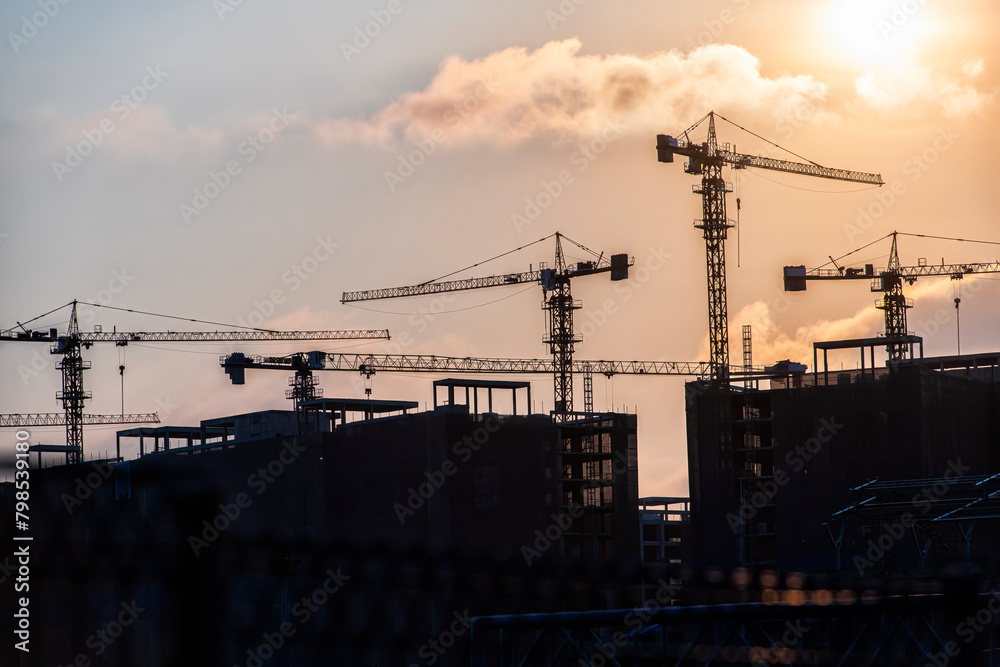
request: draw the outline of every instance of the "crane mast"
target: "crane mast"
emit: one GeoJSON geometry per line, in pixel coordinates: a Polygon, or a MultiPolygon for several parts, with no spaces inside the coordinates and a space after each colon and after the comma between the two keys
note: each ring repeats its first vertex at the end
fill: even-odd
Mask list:
{"type": "Polygon", "coordinates": [[[693,192],[702,196],[702,219],[695,221],[695,227],[702,230],[706,245],[706,253],[709,323],[709,348],[712,379],[725,383],[730,375],[725,250],[728,230],[735,225],[726,216],[726,195],[732,191],[732,186],[724,181],[722,170],[725,165],[738,170],[751,167],[837,180],[883,185],[880,175],[824,167],[815,163],[800,163],[739,153],[729,149],[728,143],[720,146],[717,137],[714,112],[709,112],[707,141],[699,144],[691,142],[687,137],[688,132],[702,122],[704,118],[683,133],[683,139],[661,134],[657,136],[658,162],[672,163],[674,154],[689,157],[684,172],[702,177],[700,185],[693,188],[693,192]]]}
{"type": "MultiPolygon", "coordinates": [[[[961,280],[965,275],[989,273],[1000,273],[1000,262],[963,263],[932,265],[924,263],[913,266],[902,266],[899,259],[897,239],[898,231],[890,233],[891,245],[886,269],[876,273],[873,264],[866,264],[863,268],[839,266],[830,258],[836,269],[819,268],[807,270],[804,265],[783,267],[784,291],[805,291],[808,281],[853,280],[870,280],[871,292],[882,292],[884,296],[874,305],[884,312],[885,336],[891,339],[907,336],[907,310],[913,307],[913,301],[904,296],[902,283],[912,284],[920,277],[947,276],[954,280],[961,280]]],[[[895,342],[885,345],[889,360],[902,360],[906,357],[907,343],[895,342]]]]}
{"type": "Polygon", "coordinates": [[[81,342],[75,302],[74,301],[65,339],[53,346],[51,353],[62,355],[62,359],[55,367],[62,372],[62,389],[55,397],[62,402],[66,418],[66,443],[70,450],[67,456],[68,463],[83,462],[83,417],[85,400],[91,399],[91,393],[84,391],[83,372],[91,367],[91,362],[82,360],[81,342]]]}
{"type": "Polygon", "coordinates": [[[695,194],[701,194],[703,219],[695,227],[702,229],[706,247],[709,323],[709,351],[713,378],[724,382],[728,380],[729,370],[729,357],[725,243],[729,228],[735,226],[728,219],[726,213],[726,195],[733,190],[723,179],[722,170],[725,161],[715,155],[718,149],[714,117],[710,117],[707,158],[716,158],[703,161],[701,168],[685,169],[689,173],[702,173],[701,187],[694,189],[695,194]]]}
{"type": "MultiPolygon", "coordinates": [[[[873,291],[880,289],[883,293],[883,297],[875,306],[884,312],[885,334],[887,338],[895,338],[907,335],[907,321],[906,312],[913,304],[904,297],[900,272],[900,263],[898,255],[896,233],[893,232],[891,249],[886,271],[882,275],[877,283],[873,285],[873,291]]],[[[906,345],[902,343],[890,343],[886,349],[890,360],[901,360],[905,357],[906,345]]]]}
{"type": "Polygon", "coordinates": [[[543,291],[542,309],[548,312],[544,341],[553,357],[552,368],[554,384],[554,419],[564,421],[573,410],[573,376],[575,369],[573,358],[576,344],[583,338],[574,332],[574,311],[582,307],[580,301],[573,299],[571,288],[572,278],[609,272],[612,281],[622,280],[628,278],[628,268],[635,262],[625,254],[612,255],[609,262],[601,254],[596,261],[577,263],[575,267],[567,265],[562,244],[563,234],[556,232],[555,237],[555,259],[553,267],[530,272],[514,273],[462,280],[423,283],[418,285],[342,293],[342,303],[367,300],[404,297],[535,282],[541,284],[543,291]]]}
{"type": "Polygon", "coordinates": [[[543,277],[542,287],[546,296],[542,307],[549,313],[548,334],[544,342],[548,344],[553,357],[554,391],[554,411],[557,419],[563,419],[573,408],[573,356],[575,343],[582,342],[582,336],[575,335],[573,325],[574,311],[582,307],[580,301],[574,301],[571,292],[570,276],[567,271],[559,234],[556,235],[555,271],[543,277]]]}

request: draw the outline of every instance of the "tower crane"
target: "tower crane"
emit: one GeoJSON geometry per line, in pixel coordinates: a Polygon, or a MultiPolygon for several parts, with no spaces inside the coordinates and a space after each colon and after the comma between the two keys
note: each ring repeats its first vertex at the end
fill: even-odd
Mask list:
{"type": "MultiPolygon", "coordinates": [[[[807,270],[804,265],[783,267],[784,291],[805,291],[809,281],[840,280],[869,280],[871,292],[883,292],[883,297],[874,305],[884,311],[885,333],[886,338],[896,338],[907,335],[907,321],[906,311],[913,306],[912,299],[905,298],[903,291],[903,282],[913,285],[919,277],[934,276],[948,276],[953,280],[960,280],[967,275],[1000,272],[1000,262],[945,264],[942,258],[941,265],[928,265],[924,262],[914,266],[902,266],[898,257],[897,235],[912,235],[895,231],[890,234],[847,254],[851,254],[891,236],[891,249],[885,270],[876,272],[873,264],[866,264],[862,267],[845,267],[834,263],[835,269],[816,268],[807,270]]],[[[889,360],[900,360],[905,357],[906,343],[888,343],[886,349],[889,360]]]]}
{"type": "MultiPolygon", "coordinates": [[[[0,427],[65,426],[67,422],[65,413],[16,413],[18,414],[0,414],[0,427]]],[[[99,415],[83,414],[81,421],[83,425],[108,425],[146,423],[161,423],[157,413],[149,413],[145,414],[99,415]]]]}
{"type": "Polygon", "coordinates": [[[734,225],[726,216],[726,194],[732,192],[732,186],[723,179],[722,170],[725,165],[735,169],[757,168],[829,179],[882,186],[881,175],[824,167],[814,162],[796,162],[739,153],[727,143],[719,144],[715,127],[716,116],[748,132],[740,126],[712,111],[677,137],[661,134],[657,136],[658,162],[672,163],[674,154],[689,157],[684,172],[702,177],[701,184],[693,187],[693,192],[702,196],[703,218],[695,221],[695,227],[702,230],[706,244],[708,289],[710,361],[713,379],[725,382],[729,375],[729,359],[725,248],[728,229],[734,225]],[[689,138],[689,133],[708,118],[708,135],[706,142],[696,143],[689,138]]]}
{"type": "MultiPolygon", "coordinates": [[[[315,351],[277,357],[252,355],[236,352],[220,357],[220,364],[231,378],[233,384],[245,384],[245,369],[357,371],[366,374],[381,372],[490,373],[519,374],[550,374],[556,366],[554,360],[540,359],[457,357],[433,355],[408,355],[336,354],[315,351]]],[[[621,374],[630,375],[646,375],[707,376],[710,366],[705,362],[573,360],[573,370],[581,373],[588,364],[592,371],[609,376],[621,374]]],[[[751,367],[750,372],[765,375],[764,367],[751,367]]],[[[290,392],[286,397],[295,398],[290,392]]]]}
{"type": "MultiPolygon", "coordinates": [[[[316,387],[313,371],[356,371],[369,377],[378,372],[397,372],[539,374],[553,374],[560,369],[556,360],[458,357],[421,355],[331,354],[319,351],[312,351],[283,356],[257,356],[236,352],[220,357],[220,364],[235,385],[245,384],[246,369],[267,369],[293,371],[295,375],[288,382],[294,387],[286,392],[286,398],[294,400],[297,411],[302,402],[321,395],[316,387]]],[[[689,376],[707,377],[711,367],[707,362],[572,360],[571,371],[581,373],[596,372],[610,377],[616,375],[689,376]]],[[[758,366],[749,366],[744,370],[748,375],[771,376],[779,374],[758,366]]],[[[592,404],[587,406],[585,412],[593,412],[592,404]]]]}
{"type": "MultiPolygon", "coordinates": [[[[32,331],[19,324],[21,331],[7,330],[0,332],[0,342],[51,342],[50,353],[63,357],[55,367],[62,371],[62,390],[57,392],[56,399],[62,401],[65,414],[66,437],[70,463],[83,461],[83,424],[88,423],[141,423],[140,418],[144,421],[158,421],[155,415],[135,415],[105,416],[129,421],[90,422],[95,416],[84,415],[84,403],[92,397],[91,392],[84,391],[83,372],[91,367],[90,362],[83,359],[81,350],[97,343],[113,343],[121,348],[133,342],[202,342],[227,341],[331,340],[389,339],[388,330],[306,331],[273,331],[258,329],[248,329],[239,331],[193,332],[105,332],[98,328],[92,332],[80,332],[77,314],[77,301],[73,300],[67,332],[60,336],[55,328],[46,331],[32,331]]],[[[29,415],[7,415],[1,426],[29,426],[42,417],[29,415]]]]}
{"type": "MultiPolygon", "coordinates": [[[[628,279],[628,268],[634,264],[634,259],[625,254],[612,254],[609,260],[557,232],[555,236],[555,261],[552,269],[540,264],[539,270],[452,281],[432,281],[410,286],[350,292],[343,292],[341,303],[348,303],[366,300],[395,298],[527,283],[539,283],[543,290],[543,309],[549,312],[547,332],[544,340],[553,356],[552,369],[554,380],[554,413],[557,419],[562,419],[573,411],[572,383],[574,346],[583,339],[573,331],[573,311],[582,307],[580,300],[574,300],[571,293],[571,279],[582,276],[609,273],[612,281],[628,279]],[[566,265],[561,239],[565,239],[594,256],[595,260],[566,265]]],[[[535,243],[551,238],[546,236],[535,243]]]]}

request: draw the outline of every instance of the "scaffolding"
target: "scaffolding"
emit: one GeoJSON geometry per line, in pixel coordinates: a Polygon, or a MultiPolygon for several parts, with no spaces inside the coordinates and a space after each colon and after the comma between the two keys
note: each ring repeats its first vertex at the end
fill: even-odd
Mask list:
{"type": "MultiPolygon", "coordinates": [[[[623,430],[616,423],[616,414],[600,413],[587,417],[559,423],[559,480],[560,508],[564,511],[572,510],[581,514],[563,535],[565,554],[574,558],[609,559],[615,557],[613,545],[616,528],[616,510],[621,503],[637,502],[636,457],[634,420],[630,428],[623,430]]],[[[617,415],[620,420],[627,416],[617,415]]]]}

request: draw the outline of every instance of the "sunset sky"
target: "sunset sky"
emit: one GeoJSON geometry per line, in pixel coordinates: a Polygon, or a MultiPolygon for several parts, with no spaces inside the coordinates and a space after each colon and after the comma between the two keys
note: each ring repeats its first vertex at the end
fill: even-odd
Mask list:
{"type": "MultiPolygon", "coordinates": [[[[813,341],[877,335],[883,325],[866,282],[813,285],[804,294],[782,292],[782,265],[817,266],[895,231],[998,241],[996,168],[1000,4],[986,0],[784,0],[471,2],[395,0],[345,3],[212,0],[148,3],[17,0],[0,8],[6,43],[1,54],[0,326],[7,328],[75,299],[217,322],[247,322],[271,329],[390,328],[392,343],[132,345],[125,350],[125,412],[158,411],[165,424],[195,425],[204,418],[287,406],[285,373],[251,370],[246,387],[231,387],[217,357],[234,349],[281,354],[312,349],[502,357],[545,357],[540,287],[501,288],[456,294],[454,300],[411,299],[340,305],[342,291],[424,282],[559,231],[594,250],[636,256],[631,281],[611,284],[605,275],[578,279],[580,359],[708,360],[704,240],[692,224],[701,209],[681,162],[657,163],[655,134],[678,134],[711,110],[821,165],[880,173],[887,185],[877,188],[764,171],[727,172],[741,196],[740,226],[727,243],[732,359],[740,361],[740,325],[753,325],[755,364],[788,358],[811,363],[813,341]]],[[[682,378],[595,377],[595,406],[639,411],[640,495],[687,495],[682,378]]],[[[0,346],[0,412],[57,412],[60,378],[45,344],[0,346]]],[[[955,353],[954,282],[926,278],[905,291],[915,302],[908,328],[925,337],[926,355],[955,353]]],[[[962,352],[998,350],[998,276],[962,281],[962,352]]],[[[108,345],[86,351],[90,414],[121,411],[120,350],[108,345]]],[[[899,240],[902,264],[993,260],[1000,247],[906,237],[899,240]]],[[[81,325],[130,330],[205,330],[207,326],[84,308],[81,325]]],[[[430,401],[432,375],[375,376],[373,397],[430,401]]],[[[521,271],[553,259],[551,240],[455,277],[521,271]]],[[[718,136],[742,151],[797,159],[724,122],[718,136]]],[[[351,373],[322,373],[326,396],[362,396],[363,388],[351,373]]],[[[115,427],[86,430],[88,453],[113,452],[115,427]]],[[[885,265],[889,244],[884,240],[844,261],[885,265]]],[[[533,378],[535,409],[551,409],[552,379],[533,378]]],[[[34,430],[41,442],[64,443],[62,428],[34,430]]],[[[67,309],[31,325],[65,329],[67,309]]]]}

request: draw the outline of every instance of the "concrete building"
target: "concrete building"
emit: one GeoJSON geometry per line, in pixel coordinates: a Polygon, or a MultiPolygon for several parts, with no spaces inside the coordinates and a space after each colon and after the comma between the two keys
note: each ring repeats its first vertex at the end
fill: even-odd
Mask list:
{"type": "MultiPolygon", "coordinates": [[[[692,533],[687,555],[692,562],[730,567],[745,565],[789,571],[823,572],[837,569],[836,548],[827,527],[832,515],[857,501],[850,490],[873,480],[905,480],[941,477],[959,460],[969,476],[1000,473],[1000,369],[1000,354],[910,359],[880,367],[833,373],[820,370],[773,382],[765,389],[690,383],[686,385],[692,533]]],[[[851,530],[840,548],[846,554],[865,546],[860,534],[851,530]]],[[[884,338],[850,342],[862,351],[885,343],[884,338]]]]}
{"type": "MultiPolygon", "coordinates": [[[[140,458],[34,469],[32,512],[36,527],[32,613],[46,622],[34,626],[33,658],[41,664],[73,664],[82,655],[93,664],[337,665],[467,664],[468,617],[473,615],[632,606],[641,594],[635,415],[607,413],[558,424],[547,415],[476,414],[469,406],[448,404],[414,415],[411,403],[315,399],[309,420],[281,410],[207,420],[198,427],[123,430],[121,437],[153,439],[140,458]],[[122,616],[112,642],[95,637],[122,616]]],[[[1,500],[9,503],[13,489],[3,484],[1,500]]]]}

